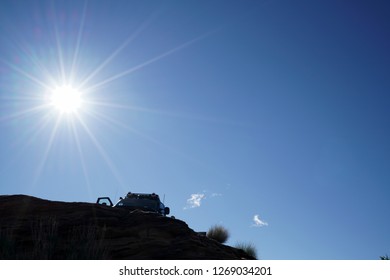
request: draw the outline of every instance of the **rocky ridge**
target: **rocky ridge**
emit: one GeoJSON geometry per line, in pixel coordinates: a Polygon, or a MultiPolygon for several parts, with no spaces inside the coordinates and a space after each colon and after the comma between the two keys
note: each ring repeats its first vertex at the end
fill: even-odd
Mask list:
{"type": "Polygon", "coordinates": [[[197,233],[188,227],[184,221],[141,211],[131,211],[124,209],[109,207],[92,203],[51,201],[24,195],[10,195],[8,196],[0,196],[0,259],[161,259],[252,259],[244,251],[224,245],[197,233]]]}

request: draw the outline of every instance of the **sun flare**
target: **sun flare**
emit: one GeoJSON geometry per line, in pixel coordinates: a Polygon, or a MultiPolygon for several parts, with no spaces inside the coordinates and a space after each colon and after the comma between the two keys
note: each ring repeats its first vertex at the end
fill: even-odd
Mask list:
{"type": "Polygon", "coordinates": [[[78,111],[82,105],[81,92],[75,88],[71,87],[73,86],[63,86],[55,88],[52,92],[51,95],[50,100],[50,104],[61,113],[74,113],[78,111]]]}

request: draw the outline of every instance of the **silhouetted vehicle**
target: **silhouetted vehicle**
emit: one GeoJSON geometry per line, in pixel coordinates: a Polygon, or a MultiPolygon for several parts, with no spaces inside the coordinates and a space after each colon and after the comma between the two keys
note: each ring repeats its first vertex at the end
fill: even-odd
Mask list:
{"type": "Polygon", "coordinates": [[[124,208],[132,210],[136,210],[137,209],[150,212],[154,212],[164,216],[169,215],[170,211],[169,207],[165,207],[165,206],[160,200],[159,196],[154,193],[150,194],[138,193],[133,193],[129,192],[124,198],[120,197],[119,201],[114,205],[109,197],[100,197],[97,199],[97,203],[102,205],[106,205],[112,207],[117,207],[124,208]]]}

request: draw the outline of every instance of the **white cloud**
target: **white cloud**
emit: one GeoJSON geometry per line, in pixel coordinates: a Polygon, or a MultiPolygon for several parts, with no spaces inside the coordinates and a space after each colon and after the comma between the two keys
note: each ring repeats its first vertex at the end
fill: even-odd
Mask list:
{"type": "Polygon", "coordinates": [[[268,226],[268,223],[264,221],[261,220],[259,216],[260,215],[255,214],[257,215],[254,215],[253,219],[253,223],[252,226],[255,227],[259,227],[268,226]]]}
{"type": "Polygon", "coordinates": [[[211,197],[218,197],[223,195],[220,193],[213,193],[212,192],[211,197]]]}
{"type": "Polygon", "coordinates": [[[206,198],[205,194],[199,193],[197,194],[191,194],[191,196],[188,200],[187,198],[187,206],[183,209],[186,209],[200,207],[201,205],[202,200],[206,198]]]}

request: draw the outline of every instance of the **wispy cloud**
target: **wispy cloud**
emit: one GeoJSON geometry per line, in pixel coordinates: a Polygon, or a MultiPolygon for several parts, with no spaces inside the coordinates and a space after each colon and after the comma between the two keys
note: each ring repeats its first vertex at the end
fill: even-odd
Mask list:
{"type": "Polygon", "coordinates": [[[211,197],[218,197],[223,195],[220,193],[213,193],[212,192],[211,197]]]}
{"type": "Polygon", "coordinates": [[[257,213],[256,216],[255,214],[253,218],[253,222],[252,226],[255,227],[259,227],[268,226],[268,223],[260,219],[260,217],[257,213]]]}
{"type": "Polygon", "coordinates": [[[205,194],[201,193],[196,193],[198,194],[191,194],[191,196],[188,200],[187,198],[187,206],[183,208],[185,209],[196,208],[201,206],[201,204],[202,200],[206,198],[205,194]]]}

